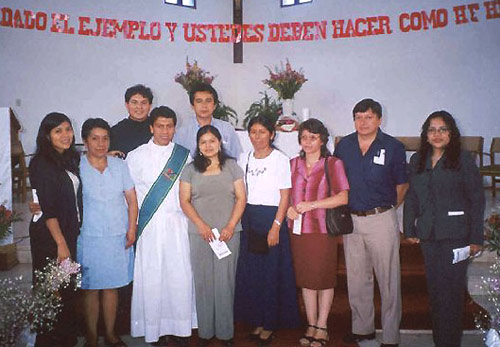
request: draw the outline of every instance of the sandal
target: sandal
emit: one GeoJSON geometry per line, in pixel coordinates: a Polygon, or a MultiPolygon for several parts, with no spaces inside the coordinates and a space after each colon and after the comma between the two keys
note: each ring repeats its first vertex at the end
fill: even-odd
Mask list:
{"type": "Polygon", "coordinates": [[[260,337],[260,334],[263,329],[262,327],[257,327],[251,332],[247,335],[247,339],[253,341],[258,341],[260,337]]]}
{"type": "Polygon", "coordinates": [[[325,327],[316,327],[317,330],[320,330],[325,332],[325,338],[321,338],[317,339],[318,338],[313,338],[313,340],[310,345],[310,347],[325,347],[329,341],[329,337],[327,328],[325,327]]]}
{"type": "Polygon", "coordinates": [[[98,345],[98,338],[96,338],[94,343],[90,343],[86,338],[85,342],[84,347],[97,347],[98,345]]]}
{"type": "Polygon", "coordinates": [[[299,345],[302,347],[308,347],[314,341],[314,337],[312,336],[307,336],[307,330],[309,330],[309,328],[318,329],[318,327],[314,325],[308,324],[308,326],[306,332],[299,340],[299,345]]]}
{"type": "Polygon", "coordinates": [[[115,342],[111,342],[106,339],[105,338],[104,342],[106,346],[115,347],[127,347],[127,345],[122,341],[120,337],[117,337],[117,341],[115,342]]]}
{"type": "MultiPolygon", "coordinates": [[[[271,333],[266,337],[268,338],[264,338],[261,336],[259,336],[259,341],[258,339],[259,345],[258,343],[259,347],[267,346],[271,344],[271,343],[275,337],[275,335],[273,331],[268,331],[271,333]]],[[[264,329],[263,331],[265,331],[264,329]]]]}

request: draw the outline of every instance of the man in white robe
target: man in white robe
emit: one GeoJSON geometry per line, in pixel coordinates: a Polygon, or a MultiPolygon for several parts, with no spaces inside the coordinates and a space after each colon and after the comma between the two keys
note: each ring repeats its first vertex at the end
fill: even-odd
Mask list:
{"type": "MultiPolygon", "coordinates": [[[[137,241],[134,275],[131,315],[131,336],[135,337],[144,336],[147,343],[158,342],[165,335],[189,337],[193,328],[197,328],[194,287],[190,259],[190,251],[188,235],[188,222],[180,207],[179,200],[179,182],[178,178],[183,167],[191,159],[184,148],[171,142],[175,132],[176,118],[175,113],[167,107],[161,106],[151,112],[151,131],[153,135],[151,140],[128,154],[127,160],[132,178],[135,184],[139,206],[143,209],[147,209],[143,203],[153,185],[157,188],[156,182],[159,177],[170,184],[166,197],[150,210],[153,211],[147,220],[137,241]],[[178,152],[187,153],[177,171],[167,168],[171,158],[177,156],[178,152]]],[[[142,215],[140,211],[139,224],[140,228],[142,215]]]]}

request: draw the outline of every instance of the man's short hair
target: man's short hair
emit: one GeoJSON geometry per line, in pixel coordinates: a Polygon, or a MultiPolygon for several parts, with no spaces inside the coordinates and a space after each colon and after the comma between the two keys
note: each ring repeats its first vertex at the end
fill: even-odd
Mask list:
{"type": "Polygon", "coordinates": [[[217,91],[209,84],[205,83],[198,83],[193,86],[193,87],[189,93],[189,98],[191,106],[192,105],[194,105],[194,101],[195,93],[198,92],[209,92],[212,96],[214,100],[215,105],[217,105],[219,100],[218,97],[217,91]]]}
{"type": "Polygon", "coordinates": [[[150,125],[153,126],[156,120],[160,117],[166,118],[169,119],[173,119],[174,125],[175,127],[177,123],[177,118],[175,113],[173,110],[166,106],[160,106],[153,109],[150,114],[150,125]]]}
{"type": "Polygon", "coordinates": [[[379,119],[382,118],[382,108],[380,104],[376,101],[372,99],[368,98],[367,98],[360,101],[354,106],[353,111],[353,118],[355,118],[355,114],[359,112],[364,113],[362,112],[366,112],[370,110],[375,114],[376,114],[379,119]]]}
{"type": "Polygon", "coordinates": [[[125,93],[125,102],[127,103],[130,101],[131,97],[137,94],[141,95],[143,97],[148,99],[150,104],[152,104],[153,99],[153,95],[151,89],[142,84],[137,84],[127,89],[125,93]]]}

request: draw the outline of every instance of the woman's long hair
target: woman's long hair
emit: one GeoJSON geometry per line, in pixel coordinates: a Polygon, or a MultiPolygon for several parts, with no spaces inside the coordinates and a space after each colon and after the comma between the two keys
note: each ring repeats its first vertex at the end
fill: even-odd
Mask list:
{"type": "Polygon", "coordinates": [[[417,173],[423,172],[425,168],[428,156],[432,155],[433,149],[431,145],[428,141],[428,130],[432,119],[441,118],[444,122],[449,130],[450,141],[445,148],[443,156],[444,160],[444,168],[452,170],[457,170],[460,164],[459,160],[461,151],[460,132],[452,115],[446,111],[443,110],[434,112],[428,116],[422,127],[420,136],[421,140],[419,152],[419,160],[417,166],[417,173]]]}
{"type": "Polygon", "coordinates": [[[198,130],[197,135],[197,146],[194,159],[193,161],[195,169],[199,172],[203,173],[211,163],[210,159],[203,156],[199,148],[199,142],[201,137],[206,134],[210,133],[218,139],[220,143],[220,150],[218,153],[219,167],[222,169],[228,156],[225,152],[222,141],[222,137],[218,129],[211,125],[205,125],[198,130]]]}
{"type": "MultiPolygon", "coordinates": [[[[320,139],[322,143],[320,150],[320,157],[326,157],[330,155],[330,153],[327,146],[329,135],[328,129],[324,125],[322,122],[315,118],[311,118],[301,123],[298,130],[298,137],[299,145],[301,142],[301,137],[304,130],[306,130],[311,133],[320,135],[320,139]]],[[[300,157],[303,158],[305,157],[305,153],[301,148],[300,153],[300,157]]]]}
{"type": "Polygon", "coordinates": [[[37,146],[35,156],[40,156],[56,165],[57,168],[70,171],[75,174],[79,174],[79,166],[80,156],[75,147],[75,137],[73,136],[72,142],[69,148],[62,153],[57,152],[51,141],[50,132],[64,122],[68,122],[72,126],[69,118],[64,114],[56,112],[53,112],[46,115],[40,125],[36,141],[37,146]]]}

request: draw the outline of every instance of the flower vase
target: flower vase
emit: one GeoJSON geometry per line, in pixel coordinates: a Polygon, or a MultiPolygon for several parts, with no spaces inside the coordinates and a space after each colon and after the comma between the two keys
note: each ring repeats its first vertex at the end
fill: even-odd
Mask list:
{"type": "Polygon", "coordinates": [[[288,117],[293,118],[294,108],[294,99],[283,99],[282,103],[283,115],[281,116],[285,117],[288,117]]]}

